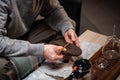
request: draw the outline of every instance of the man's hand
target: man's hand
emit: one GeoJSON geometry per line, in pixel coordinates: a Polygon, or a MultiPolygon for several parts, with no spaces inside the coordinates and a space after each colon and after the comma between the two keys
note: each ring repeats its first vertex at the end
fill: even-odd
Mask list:
{"type": "Polygon", "coordinates": [[[65,47],[64,50],[62,46],[58,46],[50,44],[46,44],[48,45],[44,45],[44,57],[48,60],[52,62],[55,62],[53,61],[59,60],[63,58],[63,57],[62,53],[61,55],[58,55],[58,52],[63,49],[63,51],[66,51],[65,47]]]}
{"type": "Polygon", "coordinates": [[[66,31],[64,35],[64,37],[66,41],[67,42],[73,44],[74,44],[79,47],[79,41],[77,36],[74,30],[72,29],[70,29],[66,31]]]}

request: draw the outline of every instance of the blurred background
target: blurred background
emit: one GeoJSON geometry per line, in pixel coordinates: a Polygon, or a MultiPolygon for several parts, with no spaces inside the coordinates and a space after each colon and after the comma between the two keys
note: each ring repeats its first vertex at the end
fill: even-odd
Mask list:
{"type": "Polygon", "coordinates": [[[77,28],[76,31],[78,35],[79,35],[85,31],[87,29],[97,32],[98,32],[105,35],[112,35],[113,31],[113,26],[116,25],[116,29],[115,33],[120,39],[120,0],[59,0],[60,2],[64,7],[70,17],[75,20],[77,24],[77,28]]]}

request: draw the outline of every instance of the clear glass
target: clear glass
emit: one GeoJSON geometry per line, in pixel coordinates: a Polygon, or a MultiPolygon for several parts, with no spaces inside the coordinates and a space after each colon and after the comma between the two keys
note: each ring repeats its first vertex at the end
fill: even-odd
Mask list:
{"type": "Polygon", "coordinates": [[[119,59],[120,54],[119,51],[119,47],[118,42],[119,44],[119,39],[115,36],[109,36],[107,40],[106,44],[103,48],[102,50],[102,54],[105,59],[119,59]]]}
{"type": "Polygon", "coordinates": [[[110,61],[114,59],[115,60],[116,60],[120,61],[120,40],[117,36],[116,38],[115,31],[116,26],[114,23],[113,29],[112,36],[108,36],[106,40],[105,44],[102,49],[102,56],[101,57],[96,59],[95,62],[97,68],[99,69],[103,69],[107,68],[108,65],[110,65],[108,61],[110,61]]]}
{"type": "Polygon", "coordinates": [[[98,69],[102,69],[101,70],[106,68],[108,64],[108,61],[104,58],[100,57],[102,58],[95,59],[97,60],[95,62],[98,69]]]}
{"type": "Polygon", "coordinates": [[[115,36],[108,36],[107,40],[106,38],[105,46],[103,46],[102,51],[102,56],[101,57],[96,59],[95,62],[97,68],[100,69],[104,69],[109,65],[108,60],[110,60],[115,59],[120,61],[120,39],[115,36]]]}

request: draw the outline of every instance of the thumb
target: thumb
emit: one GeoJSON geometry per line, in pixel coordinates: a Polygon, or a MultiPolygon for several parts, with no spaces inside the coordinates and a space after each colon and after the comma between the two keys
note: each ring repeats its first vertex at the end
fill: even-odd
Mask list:
{"type": "Polygon", "coordinates": [[[61,46],[58,46],[56,52],[57,54],[61,54],[62,51],[66,51],[67,49],[61,46]]]}
{"type": "Polygon", "coordinates": [[[58,48],[57,49],[61,51],[66,51],[67,49],[62,46],[58,46],[58,48]]]}

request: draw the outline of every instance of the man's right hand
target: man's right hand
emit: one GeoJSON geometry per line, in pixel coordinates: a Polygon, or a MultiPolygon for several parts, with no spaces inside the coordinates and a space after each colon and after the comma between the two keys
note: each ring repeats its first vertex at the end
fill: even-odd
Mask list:
{"type": "Polygon", "coordinates": [[[50,61],[53,62],[57,60],[59,60],[63,58],[63,55],[62,54],[60,55],[57,54],[59,51],[63,49],[63,51],[67,51],[66,50],[65,48],[64,50],[62,46],[58,46],[50,44],[46,44],[45,46],[44,44],[44,53],[43,53],[45,58],[50,61]]]}

